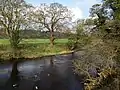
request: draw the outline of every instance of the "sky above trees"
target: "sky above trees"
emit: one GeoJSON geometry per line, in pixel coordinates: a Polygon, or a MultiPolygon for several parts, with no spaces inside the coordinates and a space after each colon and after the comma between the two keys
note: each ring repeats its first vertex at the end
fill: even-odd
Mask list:
{"type": "Polygon", "coordinates": [[[71,10],[75,16],[74,15],[74,19],[78,19],[87,18],[89,15],[89,10],[92,6],[93,5],[97,3],[101,3],[101,0],[25,0],[26,2],[31,4],[35,6],[41,5],[39,4],[42,3],[48,3],[57,2],[66,6],[70,9],[71,9],[71,10]]]}

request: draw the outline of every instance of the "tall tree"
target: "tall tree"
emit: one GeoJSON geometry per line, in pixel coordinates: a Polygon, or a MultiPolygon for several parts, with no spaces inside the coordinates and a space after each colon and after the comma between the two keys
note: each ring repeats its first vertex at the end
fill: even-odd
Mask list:
{"type": "Polygon", "coordinates": [[[96,4],[91,7],[93,8],[90,8],[90,15],[91,17],[95,17],[95,25],[98,27],[104,25],[106,20],[106,11],[102,6],[102,4],[96,4]]]}
{"type": "Polygon", "coordinates": [[[15,52],[18,47],[18,45],[20,42],[21,41],[20,32],[21,29],[25,28],[25,21],[27,17],[26,18],[27,12],[27,7],[28,7],[26,3],[25,4],[24,0],[0,0],[0,25],[6,32],[9,38],[11,46],[13,50],[13,55],[16,56],[15,54],[17,53],[15,52]]]}
{"type": "Polygon", "coordinates": [[[42,4],[40,6],[37,10],[34,11],[34,17],[35,15],[34,19],[36,19],[35,21],[41,25],[41,28],[42,26],[44,30],[48,30],[50,33],[50,42],[53,47],[54,43],[54,39],[55,41],[54,32],[58,30],[59,30],[63,27],[70,22],[71,18],[71,14],[69,9],[65,6],[61,5],[63,4],[55,3],[51,3],[50,5],[42,4]]]}
{"type": "Polygon", "coordinates": [[[105,7],[105,8],[110,10],[111,11],[110,14],[113,19],[120,19],[120,0],[102,0],[103,2],[103,7],[105,7]]]}

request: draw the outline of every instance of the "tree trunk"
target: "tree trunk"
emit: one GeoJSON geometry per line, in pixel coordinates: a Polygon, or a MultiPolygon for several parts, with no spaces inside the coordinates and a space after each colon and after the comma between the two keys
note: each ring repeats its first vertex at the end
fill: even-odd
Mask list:
{"type": "Polygon", "coordinates": [[[54,38],[55,40],[53,31],[51,32],[50,33],[50,42],[51,46],[54,46],[54,38]]]}
{"type": "Polygon", "coordinates": [[[14,58],[18,57],[18,44],[15,43],[11,37],[10,39],[10,43],[12,51],[12,58],[14,58]]]}

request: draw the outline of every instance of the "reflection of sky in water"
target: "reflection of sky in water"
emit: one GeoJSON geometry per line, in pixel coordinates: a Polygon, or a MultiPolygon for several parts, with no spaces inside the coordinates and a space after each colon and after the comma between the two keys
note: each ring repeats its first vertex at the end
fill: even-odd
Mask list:
{"type": "Polygon", "coordinates": [[[18,75],[29,78],[31,77],[35,77],[36,74],[40,74],[42,70],[43,72],[43,69],[49,67],[50,63],[50,60],[46,59],[42,60],[30,61],[23,62],[25,63],[20,63],[18,66],[18,71],[21,73],[18,75]]]}
{"type": "Polygon", "coordinates": [[[42,60],[31,61],[27,61],[23,63],[20,63],[18,66],[18,71],[21,73],[19,75],[23,77],[32,78],[32,77],[36,77],[36,75],[40,75],[42,70],[43,73],[44,70],[48,70],[49,67],[49,69],[52,68],[51,65],[50,60],[53,59],[54,64],[55,68],[59,74],[65,77],[65,74],[68,68],[68,62],[69,64],[67,57],[69,57],[65,55],[63,56],[57,56],[53,58],[48,57],[44,58],[40,59],[42,60]]]}
{"type": "Polygon", "coordinates": [[[12,70],[12,66],[10,65],[4,65],[6,66],[2,65],[0,67],[0,78],[5,78],[3,77],[9,76],[12,70]]]}
{"type": "MultiPolygon", "coordinates": [[[[69,55],[65,55],[61,56],[59,55],[57,56],[52,57],[54,58],[47,57],[41,58],[41,60],[26,61],[24,62],[19,63],[17,67],[19,72],[20,73],[18,73],[22,80],[23,79],[31,80],[35,81],[40,80],[42,84],[40,84],[46,87],[46,85],[50,86],[49,82],[50,84],[51,82],[51,84],[56,82],[67,85],[69,88],[69,90],[81,90],[79,86],[79,89],[74,89],[78,83],[78,81],[77,83],[74,77],[71,69],[72,69],[71,63],[72,63],[70,59],[72,57],[69,55]],[[54,65],[51,65],[51,59],[53,59],[53,61],[54,65]]],[[[5,82],[5,79],[3,79],[4,78],[6,78],[6,80],[10,77],[11,70],[11,66],[7,66],[7,67],[3,65],[5,67],[0,66],[0,81],[1,83],[2,78],[4,82],[5,82]]]]}
{"type": "Polygon", "coordinates": [[[3,84],[3,86],[10,77],[11,72],[12,70],[12,66],[10,65],[0,65],[0,84],[3,84]]]}

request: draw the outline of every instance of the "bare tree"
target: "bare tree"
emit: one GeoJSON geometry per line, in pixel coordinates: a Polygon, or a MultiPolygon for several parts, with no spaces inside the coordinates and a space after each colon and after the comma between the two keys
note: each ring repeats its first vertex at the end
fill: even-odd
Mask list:
{"type": "Polygon", "coordinates": [[[25,28],[26,21],[25,23],[25,21],[27,17],[26,18],[28,5],[23,1],[25,0],[0,0],[0,26],[5,30],[7,35],[8,35],[12,49],[13,49],[14,57],[16,53],[15,52],[15,51],[18,47],[19,42],[20,44],[21,39],[20,34],[20,29],[21,31],[24,27],[25,28]]]}
{"type": "Polygon", "coordinates": [[[43,4],[39,5],[41,6],[35,9],[37,10],[34,10],[34,20],[41,25],[41,28],[42,26],[44,30],[48,30],[50,33],[50,42],[53,47],[54,44],[54,39],[55,41],[54,33],[55,31],[60,30],[61,30],[61,28],[68,24],[69,21],[70,23],[71,17],[71,13],[69,9],[61,4],[57,3],[52,3],[49,5],[43,4]]]}

